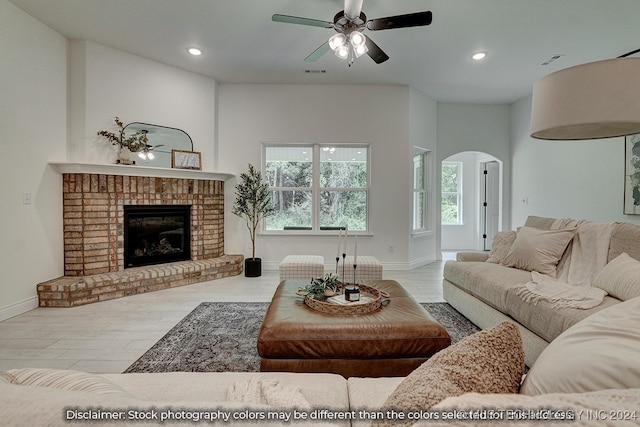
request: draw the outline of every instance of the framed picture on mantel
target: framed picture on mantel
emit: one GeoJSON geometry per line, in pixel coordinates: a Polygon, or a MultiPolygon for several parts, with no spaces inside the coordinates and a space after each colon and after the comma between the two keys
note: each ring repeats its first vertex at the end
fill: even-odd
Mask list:
{"type": "Polygon", "coordinates": [[[172,168],[185,169],[198,170],[202,170],[201,159],[201,152],[190,151],[178,150],[173,149],[171,152],[172,156],[172,168]]]}

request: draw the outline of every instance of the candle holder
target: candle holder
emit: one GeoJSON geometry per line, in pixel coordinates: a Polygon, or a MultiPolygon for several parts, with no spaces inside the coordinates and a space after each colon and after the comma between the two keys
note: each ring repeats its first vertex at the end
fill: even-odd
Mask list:
{"type": "Polygon", "coordinates": [[[336,256],[336,265],[335,272],[337,276],[338,274],[339,260],[339,256],[336,256]]]}
{"type": "Polygon", "coordinates": [[[353,264],[353,284],[357,286],[356,274],[357,264],[353,264]]]}
{"type": "Polygon", "coordinates": [[[346,259],[346,253],[343,253],[342,256],[343,260],[342,275],[342,281],[343,279],[346,283],[345,269],[346,259]]]}

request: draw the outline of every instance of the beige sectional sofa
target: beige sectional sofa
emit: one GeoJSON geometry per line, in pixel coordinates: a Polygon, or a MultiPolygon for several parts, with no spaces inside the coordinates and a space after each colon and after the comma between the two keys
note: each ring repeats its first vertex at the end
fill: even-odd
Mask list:
{"type": "MultiPolygon", "coordinates": [[[[520,294],[527,283],[533,279],[530,271],[505,265],[498,261],[488,262],[491,252],[459,252],[456,261],[448,261],[444,266],[443,291],[445,300],[460,312],[484,330],[506,320],[515,321],[519,325],[524,343],[527,365],[531,367],[539,355],[550,342],[571,326],[593,314],[621,302],[617,295],[606,295],[601,304],[588,309],[570,308],[555,309],[553,303],[545,300],[540,300],[533,303],[524,299],[520,294]]],[[[640,227],[629,223],[608,223],[605,261],[609,262],[623,253],[627,253],[632,258],[640,260],[640,227]]],[[[594,224],[583,221],[571,221],[559,219],[530,216],[523,226],[543,230],[559,229],[568,224],[574,229],[576,224],[594,224]]],[[[596,243],[582,244],[587,259],[593,264],[591,251],[596,243]]],[[[572,242],[570,241],[559,262],[559,266],[566,257],[572,242]]],[[[599,240],[603,240],[602,236],[598,236],[599,240]]]]}

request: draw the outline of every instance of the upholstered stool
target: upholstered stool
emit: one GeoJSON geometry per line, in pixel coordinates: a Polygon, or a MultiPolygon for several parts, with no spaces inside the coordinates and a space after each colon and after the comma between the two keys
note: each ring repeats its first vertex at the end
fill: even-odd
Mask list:
{"type": "Polygon", "coordinates": [[[324,276],[324,259],[322,256],[306,255],[287,255],[279,265],[280,279],[281,281],[287,279],[304,279],[309,280],[312,278],[320,277],[324,276]]]}
{"type": "MultiPolygon", "coordinates": [[[[359,282],[365,280],[381,280],[383,275],[383,267],[377,258],[370,256],[357,256],[356,281],[359,282]]],[[[353,282],[353,276],[354,272],[353,265],[353,256],[346,256],[346,265],[344,271],[345,279],[342,278],[343,270],[343,261],[341,257],[338,267],[338,274],[341,280],[342,281],[353,282]]]]}

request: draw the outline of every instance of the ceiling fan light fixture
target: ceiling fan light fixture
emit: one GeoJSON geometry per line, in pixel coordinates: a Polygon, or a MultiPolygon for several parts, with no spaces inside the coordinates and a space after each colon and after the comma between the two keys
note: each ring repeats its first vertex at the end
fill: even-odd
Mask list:
{"type": "Polygon", "coordinates": [[[329,45],[332,50],[337,53],[340,48],[345,46],[347,39],[345,35],[341,33],[338,33],[329,38],[329,45]]]}
{"type": "Polygon", "coordinates": [[[367,46],[363,44],[364,45],[358,46],[354,46],[354,54],[356,58],[358,58],[368,52],[368,50],[367,46]]]}
{"type": "Polygon", "coordinates": [[[477,52],[472,55],[472,59],[478,61],[483,59],[486,57],[486,53],[484,52],[477,52]]]}
{"type": "Polygon", "coordinates": [[[361,32],[357,31],[354,31],[350,33],[349,38],[350,42],[354,48],[355,49],[364,46],[366,42],[366,38],[361,32]]]}
{"type": "Polygon", "coordinates": [[[335,54],[338,58],[343,59],[347,59],[349,55],[349,46],[347,45],[341,45],[336,51],[335,49],[335,54]]]}

